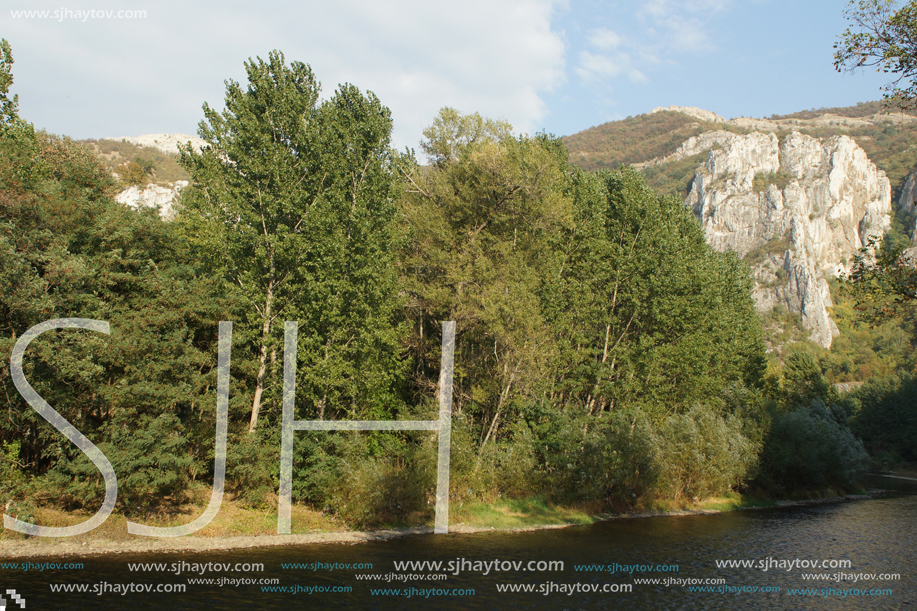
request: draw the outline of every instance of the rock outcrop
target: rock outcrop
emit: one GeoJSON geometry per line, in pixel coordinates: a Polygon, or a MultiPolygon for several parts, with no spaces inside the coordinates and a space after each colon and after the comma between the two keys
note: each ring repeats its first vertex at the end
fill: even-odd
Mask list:
{"type": "Polygon", "coordinates": [[[708,243],[719,251],[733,250],[750,264],[755,280],[754,298],[761,313],[780,305],[801,316],[803,326],[811,332],[811,340],[827,348],[838,331],[826,309],[832,305],[827,280],[845,271],[851,257],[872,237],[880,237],[890,227],[891,193],[889,182],[854,141],[846,136],[818,139],[795,132],[780,139],[775,134],[754,132],[744,136],[719,130],[687,140],[679,150],[684,158],[708,147],[708,161],[697,170],[686,202],[702,222],[708,243]]]}
{"type": "Polygon", "coordinates": [[[917,168],[907,176],[899,198],[899,205],[902,210],[910,214],[915,214],[915,203],[917,203],[917,168]]]}
{"type": "MultiPolygon", "coordinates": [[[[917,214],[917,168],[915,168],[907,177],[901,191],[898,202],[900,209],[914,218],[917,214]]],[[[914,239],[912,244],[912,248],[908,249],[913,256],[917,250],[917,219],[915,219],[914,232],[914,239]]]]}
{"type": "MultiPolygon", "coordinates": [[[[135,209],[146,208],[153,208],[158,210],[161,217],[165,220],[174,220],[175,212],[173,205],[181,191],[190,184],[185,180],[178,180],[174,182],[162,182],[140,186],[132,186],[122,191],[115,197],[116,201],[135,209]]],[[[106,138],[107,140],[124,141],[139,147],[154,148],[164,153],[178,155],[178,146],[190,143],[195,151],[199,152],[207,143],[203,139],[185,134],[148,134],[135,137],[106,138]]]]}
{"type": "Polygon", "coordinates": [[[713,112],[696,107],[668,106],[670,107],[658,107],[653,109],[650,114],[656,113],[664,111],[679,112],[704,121],[724,123],[727,122],[725,118],[713,112]]]}
{"type": "Polygon", "coordinates": [[[145,208],[152,208],[157,209],[160,215],[164,220],[171,221],[175,216],[174,203],[181,190],[188,186],[188,181],[178,181],[170,183],[166,186],[150,184],[142,187],[138,186],[132,186],[118,194],[115,200],[134,209],[145,208]]]}
{"type": "MultiPolygon", "coordinates": [[[[853,118],[827,113],[808,119],[795,118],[771,119],[740,117],[727,120],[713,112],[694,107],[669,106],[654,108],[649,114],[665,111],[678,112],[697,119],[735,127],[742,131],[751,130],[767,133],[773,132],[786,134],[799,130],[831,128],[835,129],[848,130],[880,125],[903,125],[917,122],[917,116],[908,115],[903,113],[892,113],[884,112],[865,117],[853,118]]],[[[632,165],[637,169],[687,158],[709,149],[711,145],[710,139],[715,140],[730,132],[716,131],[703,133],[685,141],[675,152],[632,165]]]]}
{"type": "Polygon", "coordinates": [[[185,134],[148,134],[135,137],[126,137],[104,138],[108,140],[128,142],[137,146],[144,147],[155,148],[162,152],[172,154],[178,154],[178,144],[184,145],[190,143],[195,151],[199,152],[203,146],[207,146],[207,142],[198,137],[185,134]]]}

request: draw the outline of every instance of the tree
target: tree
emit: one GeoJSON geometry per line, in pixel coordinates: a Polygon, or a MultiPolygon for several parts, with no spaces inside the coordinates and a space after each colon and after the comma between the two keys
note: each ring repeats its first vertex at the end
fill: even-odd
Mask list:
{"type": "Polygon", "coordinates": [[[371,92],[364,96],[354,85],[342,85],[331,99],[319,105],[320,86],[308,65],[296,61],[287,66],[280,51],[272,51],[267,62],[259,58],[244,63],[249,82],[246,90],[230,79],[226,84],[225,110],[220,114],[205,104],[199,135],[209,144],[199,154],[189,146],[181,152],[181,162],[191,175],[195,186],[185,193],[180,220],[187,234],[215,272],[225,277],[232,287],[246,323],[241,328],[258,355],[249,431],[255,432],[268,384],[269,366],[275,364],[283,320],[300,320],[300,397],[302,405],[312,404],[317,418],[324,418],[328,404],[352,414],[389,401],[398,365],[398,327],[393,321],[398,301],[393,251],[396,186],[392,172],[400,157],[390,149],[391,114],[371,92]]]}
{"type": "Polygon", "coordinates": [[[834,65],[838,71],[850,71],[865,67],[876,67],[878,71],[894,75],[894,80],[884,88],[886,100],[902,109],[917,109],[917,7],[917,0],[912,0],[900,9],[895,10],[896,0],[851,0],[844,14],[853,27],[846,29],[835,46],[834,65]]]}
{"type": "Polygon", "coordinates": [[[850,273],[845,276],[846,286],[856,299],[856,307],[869,318],[877,322],[889,319],[900,314],[903,308],[917,301],[917,262],[912,254],[902,247],[891,247],[886,243],[880,244],[873,238],[857,255],[850,273]]]}
{"type": "Polygon", "coordinates": [[[539,291],[550,256],[547,239],[569,215],[569,203],[561,195],[567,154],[559,140],[544,135],[513,137],[509,125],[444,108],[426,134],[422,148],[435,162],[432,167],[415,169],[407,178],[410,184],[401,203],[403,212],[413,232],[414,241],[403,259],[404,281],[412,298],[409,306],[414,330],[412,345],[416,360],[415,387],[420,395],[434,387],[439,356],[437,320],[456,320],[458,353],[454,397],[455,413],[465,413],[482,423],[481,446],[492,440],[525,402],[539,395],[537,387],[546,377],[543,370],[551,352],[550,335],[540,311],[539,291]]]}
{"type": "Polygon", "coordinates": [[[17,112],[18,108],[18,95],[9,98],[8,92],[13,82],[12,71],[13,58],[10,46],[6,39],[0,39],[0,125],[7,124],[16,121],[18,118],[17,112]]]}
{"type": "Polygon", "coordinates": [[[445,107],[440,110],[432,125],[423,131],[425,138],[421,143],[421,149],[434,163],[439,164],[457,159],[461,153],[473,144],[488,141],[499,141],[511,135],[513,127],[507,122],[484,118],[478,113],[464,115],[450,107],[445,107]]]}
{"type": "Polygon", "coordinates": [[[696,220],[677,198],[661,198],[632,170],[590,175],[570,167],[562,143],[548,136],[481,135],[470,141],[449,137],[436,144],[434,135],[459,133],[466,120],[445,109],[427,135],[425,150],[446,151],[433,166],[412,173],[402,207],[415,232],[412,248],[403,258],[404,281],[412,297],[410,307],[415,331],[411,340],[417,364],[415,384],[422,391],[434,383],[436,344],[430,341],[436,319],[456,319],[459,332],[455,392],[455,411],[475,419],[481,446],[523,419],[538,421],[543,413],[569,410],[598,419],[608,412],[643,408],[658,424],[669,414],[718,397],[729,385],[755,385],[759,382],[764,355],[761,325],[753,306],[748,268],[732,254],[713,252],[696,220]]]}
{"type": "Polygon", "coordinates": [[[134,211],[112,200],[116,182],[90,149],[71,140],[39,132],[16,114],[15,101],[8,98],[12,58],[4,40],[0,47],[0,285],[0,367],[6,416],[0,426],[0,444],[8,478],[10,464],[41,479],[34,498],[59,503],[95,503],[103,488],[97,468],[21,398],[12,384],[9,354],[24,331],[53,318],[86,318],[110,322],[110,336],[72,330],[44,334],[29,346],[23,363],[27,380],[58,412],[109,456],[118,475],[121,503],[134,509],[181,493],[192,477],[206,469],[204,455],[213,444],[212,419],[204,415],[212,407],[213,363],[208,353],[213,345],[221,300],[214,298],[210,280],[197,275],[173,227],[152,211],[134,211]]]}
{"type": "Polygon", "coordinates": [[[556,402],[582,406],[591,416],[618,409],[639,408],[660,423],[667,415],[718,397],[730,384],[757,386],[763,370],[764,352],[761,325],[753,306],[748,268],[731,253],[716,253],[706,244],[702,230],[691,213],[676,197],[661,197],[631,168],[588,175],[576,170],[569,178],[574,207],[574,222],[555,236],[556,269],[548,274],[544,292],[546,317],[561,339],[564,353],[554,392],[556,402]]]}

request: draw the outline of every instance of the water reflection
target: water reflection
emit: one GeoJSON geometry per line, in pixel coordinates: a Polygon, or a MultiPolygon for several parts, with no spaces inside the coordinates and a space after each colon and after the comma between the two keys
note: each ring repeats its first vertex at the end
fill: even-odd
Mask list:
{"type": "MultiPolygon", "coordinates": [[[[620,520],[583,527],[515,534],[499,533],[414,537],[384,542],[246,550],[228,553],[125,556],[85,560],[85,571],[2,573],[3,589],[14,588],[26,598],[29,609],[288,609],[292,607],[335,609],[557,609],[768,609],[774,611],[796,609],[917,609],[913,567],[917,558],[917,496],[906,496],[809,507],[737,512],[719,515],[620,520]],[[414,572],[393,570],[395,561],[462,561],[494,562],[564,561],[564,571],[538,572],[491,569],[451,571],[446,581],[365,581],[357,575],[414,572]],[[187,592],[179,594],[50,593],[50,583],[88,584],[91,589],[101,583],[187,584],[187,592]],[[186,568],[179,576],[174,571],[130,572],[128,562],[182,563],[264,563],[264,573],[224,572],[191,575],[186,568]],[[283,588],[350,587],[350,593],[264,593],[260,585],[225,586],[189,584],[188,578],[277,578],[283,588]],[[900,581],[816,581],[804,579],[803,574],[900,573],[900,581]],[[372,589],[474,589],[474,596],[373,596],[372,589]],[[537,589],[577,585],[631,584],[629,593],[538,593],[537,589]],[[733,592],[718,592],[720,585],[701,584],[714,590],[700,593],[675,584],[636,582],[654,579],[721,579],[733,592]],[[372,563],[372,570],[298,570],[280,567],[285,563],[372,563]],[[852,567],[811,571],[801,568],[786,569],[779,561],[850,560],[852,567]],[[634,565],[678,565],[678,572],[628,571],[634,565]],[[716,560],[755,560],[754,568],[717,568],[716,560]],[[866,590],[890,588],[891,596],[850,596],[850,589],[866,590]],[[575,570],[578,565],[616,565],[628,568],[603,572],[575,570]],[[822,590],[833,588],[836,594],[795,596],[789,591],[803,588],[822,590]],[[509,586],[534,586],[536,593],[500,593],[497,588],[509,586]],[[762,588],[780,588],[779,592],[760,593],[762,588]]],[[[71,559],[49,559],[41,561],[65,562],[71,559]]]]}

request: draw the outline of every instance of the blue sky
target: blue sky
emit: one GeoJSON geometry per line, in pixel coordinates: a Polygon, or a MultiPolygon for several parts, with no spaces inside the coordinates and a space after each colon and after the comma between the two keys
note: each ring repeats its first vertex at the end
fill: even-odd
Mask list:
{"type": "Polygon", "coordinates": [[[308,62],[328,95],[343,81],[375,92],[394,114],[394,145],[416,147],[423,131],[443,105],[510,121],[518,131],[566,134],[668,105],[697,106],[727,117],[763,116],[878,99],[887,76],[870,72],[839,74],[832,68],[833,43],[845,28],[844,1],[738,0],[648,0],[641,3],[593,0],[468,0],[461,3],[424,0],[314,2],[286,3],[89,0],[84,4],[8,0],[0,13],[0,36],[9,40],[15,57],[13,93],[20,94],[20,116],[49,131],[78,138],[167,133],[196,133],[203,101],[221,109],[226,79],[244,81],[243,61],[279,49],[291,60],[308,62]],[[145,16],[117,19],[101,11],[145,11],[145,16]],[[49,18],[14,16],[14,11],[51,10],[49,18]]]}

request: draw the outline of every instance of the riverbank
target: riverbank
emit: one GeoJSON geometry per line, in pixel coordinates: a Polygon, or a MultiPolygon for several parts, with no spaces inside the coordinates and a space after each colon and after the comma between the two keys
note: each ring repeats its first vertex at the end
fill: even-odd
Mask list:
{"type": "MultiPolygon", "coordinates": [[[[252,548],[331,543],[352,544],[432,533],[432,527],[399,528],[369,531],[333,530],[276,535],[262,529],[259,534],[245,535],[226,534],[225,524],[216,523],[201,531],[204,535],[162,538],[137,537],[126,533],[126,518],[113,515],[105,524],[89,534],[70,538],[29,538],[12,533],[0,537],[0,557],[7,559],[62,558],[66,559],[106,555],[189,552],[196,553],[252,548]]],[[[671,516],[711,515],[732,511],[814,505],[867,499],[878,495],[879,490],[869,494],[847,495],[813,499],[777,501],[744,505],[735,504],[734,499],[707,499],[693,508],[610,514],[601,513],[588,515],[569,509],[557,509],[553,515],[544,515],[543,523],[525,523],[531,516],[519,513],[511,503],[489,504],[489,516],[504,514],[511,521],[490,519],[493,524],[461,523],[450,525],[450,533],[515,532],[563,528],[602,521],[671,516]],[[570,521],[558,521],[564,514],[574,516],[570,521]]],[[[333,519],[328,519],[302,508],[296,508],[300,519],[333,523],[333,519]]],[[[230,506],[228,513],[239,515],[242,509],[230,506]]],[[[251,515],[241,522],[251,527],[251,515]]],[[[276,528],[276,513],[271,524],[276,528]]],[[[269,518],[267,514],[258,513],[259,517],[269,518]]]]}

